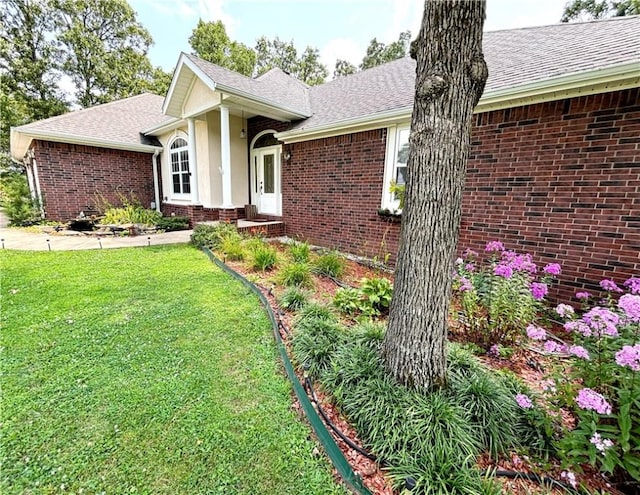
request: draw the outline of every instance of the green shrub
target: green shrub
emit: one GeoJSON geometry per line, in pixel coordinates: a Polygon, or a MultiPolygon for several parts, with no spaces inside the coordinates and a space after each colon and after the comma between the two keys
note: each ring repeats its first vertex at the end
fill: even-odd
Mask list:
{"type": "Polygon", "coordinates": [[[333,321],[327,322],[314,316],[306,320],[300,317],[295,329],[294,356],[310,370],[310,375],[318,379],[326,390],[330,390],[335,403],[350,419],[367,449],[389,465],[389,472],[397,489],[409,475],[418,483],[412,494],[450,493],[497,494],[497,486],[484,478],[475,467],[476,457],[486,450],[496,457],[520,446],[522,432],[534,445],[542,439],[549,440],[548,430],[534,416],[547,417],[539,407],[525,410],[514,401],[514,383],[509,378],[486,369],[472,353],[454,344],[449,347],[449,386],[427,394],[400,386],[386,373],[381,351],[384,329],[382,324],[370,322],[358,325],[349,330],[337,330],[333,321]],[[537,436],[530,436],[539,428],[537,436]]]}
{"type": "Polygon", "coordinates": [[[161,214],[155,210],[147,209],[138,204],[128,204],[121,207],[115,207],[107,209],[104,213],[104,217],[101,223],[119,225],[125,224],[136,224],[148,226],[156,226],[161,217],[161,214]]]}
{"type": "Polygon", "coordinates": [[[336,252],[330,252],[320,256],[314,263],[314,272],[318,274],[335,278],[339,278],[343,274],[345,266],[345,262],[342,256],[336,252]]]}
{"type": "Polygon", "coordinates": [[[278,298],[278,304],[283,308],[292,311],[297,311],[304,307],[308,303],[309,296],[306,292],[297,287],[290,287],[278,298]]]}
{"type": "Polygon", "coordinates": [[[233,261],[241,261],[245,259],[245,250],[242,243],[242,237],[236,231],[236,234],[229,234],[221,239],[219,250],[223,253],[225,259],[233,261]]]}
{"type": "Polygon", "coordinates": [[[185,230],[189,228],[189,220],[187,217],[177,216],[171,216],[167,217],[162,217],[157,221],[156,225],[157,229],[166,231],[167,232],[185,230]]]}
{"type": "Polygon", "coordinates": [[[340,312],[346,315],[353,316],[364,313],[371,307],[363,300],[363,296],[360,290],[353,288],[340,288],[336,290],[333,300],[333,303],[340,312]]]}
{"type": "Polygon", "coordinates": [[[322,305],[315,302],[310,302],[302,308],[297,318],[295,323],[297,327],[305,325],[306,320],[321,319],[334,322],[338,321],[335,315],[328,306],[322,305]]]}
{"type": "Polygon", "coordinates": [[[308,264],[303,262],[290,263],[281,269],[279,276],[280,282],[287,287],[294,286],[300,286],[309,287],[313,285],[310,268],[308,264]]]}
{"type": "Polygon", "coordinates": [[[215,250],[219,250],[222,243],[223,239],[233,236],[234,237],[241,238],[241,236],[234,225],[226,223],[221,223],[214,225],[206,225],[200,224],[195,227],[191,236],[191,243],[198,247],[205,247],[215,250]]]}
{"type": "Polygon", "coordinates": [[[42,219],[40,206],[39,202],[32,197],[29,189],[26,176],[17,172],[5,172],[0,177],[2,205],[10,221],[10,224],[14,226],[26,226],[36,224],[42,219]]]}
{"type": "Polygon", "coordinates": [[[310,251],[310,245],[306,242],[293,242],[289,247],[289,252],[294,261],[300,263],[305,263],[309,261],[310,251]]]}
{"type": "Polygon", "coordinates": [[[266,271],[270,270],[276,266],[277,262],[277,251],[273,247],[266,245],[260,247],[256,247],[253,251],[252,256],[252,268],[257,271],[266,271]]]}
{"type": "Polygon", "coordinates": [[[332,321],[321,318],[307,318],[303,327],[298,327],[294,333],[292,344],[297,363],[303,366],[313,380],[319,378],[322,374],[329,367],[332,355],[342,344],[344,340],[344,335],[339,325],[332,321]]]}
{"type": "Polygon", "coordinates": [[[386,313],[388,310],[392,299],[393,291],[393,287],[390,281],[385,278],[374,278],[368,279],[364,278],[361,283],[360,290],[366,298],[372,309],[378,314],[386,313]]]}

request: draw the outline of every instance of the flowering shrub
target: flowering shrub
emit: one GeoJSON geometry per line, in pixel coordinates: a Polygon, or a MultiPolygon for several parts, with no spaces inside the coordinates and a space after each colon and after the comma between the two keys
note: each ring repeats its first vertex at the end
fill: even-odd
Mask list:
{"type": "Polygon", "coordinates": [[[468,336],[478,344],[487,349],[496,344],[512,344],[534,320],[549,289],[550,282],[561,273],[561,266],[556,263],[548,264],[539,271],[530,254],[520,254],[510,250],[506,250],[502,242],[496,240],[486,243],[485,251],[490,257],[488,263],[483,264],[478,261],[478,254],[468,249],[456,263],[457,271],[454,286],[464,319],[468,336]]]}
{"type": "MultiPolygon", "coordinates": [[[[530,339],[544,342],[544,350],[562,356],[552,386],[547,389],[549,403],[572,411],[576,419],[576,427],[564,432],[557,449],[567,464],[576,465],[588,463],[613,476],[614,480],[622,482],[640,482],[640,278],[632,277],[623,284],[628,293],[612,280],[604,280],[599,284],[608,294],[603,301],[593,301],[590,293],[580,292],[575,295],[582,305],[580,312],[568,304],[559,304],[554,311],[565,320],[563,327],[569,343],[553,340],[544,329],[531,325],[526,331],[530,339]]],[[[516,396],[515,400],[520,404],[522,399],[516,396]]]]}

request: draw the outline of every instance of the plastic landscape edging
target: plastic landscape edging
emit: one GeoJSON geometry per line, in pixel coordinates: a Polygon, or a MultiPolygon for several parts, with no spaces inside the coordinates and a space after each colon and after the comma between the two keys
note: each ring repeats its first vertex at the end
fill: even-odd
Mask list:
{"type": "Polygon", "coordinates": [[[288,378],[291,382],[295,393],[308,420],[317,437],[338,473],[348,487],[355,493],[359,495],[372,495],[361,479],[352,469],[339,447],[314,408],[295,372],[279,332],[276,319],[270,304],[264,295],[254,284],[219,260],[211,250],[207,248],[202,249],[214,264],[235,278],[257,295],[266,311],[271,323],[277,348],[288,378]]]}

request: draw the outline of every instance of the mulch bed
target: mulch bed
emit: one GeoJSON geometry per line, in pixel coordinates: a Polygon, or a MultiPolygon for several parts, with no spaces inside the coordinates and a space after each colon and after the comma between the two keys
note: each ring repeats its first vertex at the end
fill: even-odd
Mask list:
{"type": "MultiPolygon", "coordinates": [[[[541,384],[548,361],[545,356],[522,347],[507,359],[485,356],[478,357],[488,367],[498,370],[508,369],[516,374],[532,389],[541,391],[541,384]]],[[[394,495],[390,481],[383,470],[377,464],[350,447],[334,433],[335,440],[356,473],[360,475],[368,489],[376,495],[394,495]]],[[[485,455],[480,457],[477,464],[480,470],[491,469],[537,474],[542,477],[549,477],[562,482],[561,469],[557,462],[551,461],[543,466],[522,455],[513,452],[496,462],[485,455]]],[[[279,309],[276,298],[284,289],[276,285],[278,269],[268,272],[253,272],[242,263],[228,261],[227,265],[252,280],[267,297],[275,314],[279,316],[286,329],[291,332],[294,315],[279,309]]],[[[503,487],[503,493],[520,495],[545,494],[562,494],[567,492],[561,489],[545,487],[533,481],[497,477],[496,479],[503,487]]],[[[355,444],[362,448],[362,444],[353,428],[332,403],[329,395],[316,388],[315,393],[327,417],[355,444]]],[[[392,280],[393,276],[389,272],[371,267],[349,259],[340,283],[356,287],[363,278],[384,277],[392,280]]],[[[575,475],[579,482],[588,488],[590,493],[602,493],[621,494],[616,490],[611,488],[603,476],[588,466],[582,466],[584,473],[575,475]]],[[[321,303],[330,304],[340,284],[330,278],[313,275],[313,300],[321,303]]],[[[463,335],[452,321],[452,340],[463,341],[463,335]]],[[[294,400],[292,407],[303,415],[298,401],[294,400]]],[[[283,254],[286,250],[286,246],[276,242],[277,249],[283,254]]],[[[283,340],[288,348],[288,334],[282,333],[283,340]]],[[[562,421],[571,422],[572,418],[567,414],[562,421]]],[[[303,381],[302,375],[298,369],[298,378],[303,381]]]]}

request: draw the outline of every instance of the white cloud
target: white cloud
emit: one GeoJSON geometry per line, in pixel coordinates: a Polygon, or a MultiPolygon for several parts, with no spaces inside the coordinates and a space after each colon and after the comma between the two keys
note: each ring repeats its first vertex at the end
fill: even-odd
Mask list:
{"type": "Polygon", "coordinates": [[[197,0],[197,11],[199,16],[205,21],[222,21],[225,26],[227,33],[231,36],[237,23],[235,18],[225,12],[224,9],[225,0],[197,0]]]}
{"type": "Polygon", "coordinates": [[[346,38],[334,38],[324,45],[320,50],[320,56],[321,62],[328,68],[331,78],[333,73],[337,59],[341,59],[346,60],[358,66],[361,61],[367,47],[358,44],[354,39],[346,38]]]}
{"type": "Polygon", "coordinates": [[[419,31],[424,9],[424,0],[404,0],[402,1],[392,1],[392,17],[384,34],[383,42],[388,43],[397,40],[400,33],[410,29],[412,38],[416,37],[419,31]]]}

